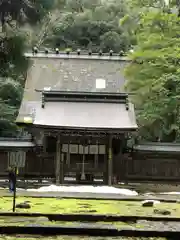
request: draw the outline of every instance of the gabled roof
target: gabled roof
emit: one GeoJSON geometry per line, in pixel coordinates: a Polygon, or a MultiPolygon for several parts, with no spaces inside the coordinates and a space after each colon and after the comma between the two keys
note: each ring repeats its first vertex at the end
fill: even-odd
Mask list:
{"type": "Polygon", "coordinates": [[[30,140],[12,139],[14,138],[10,139],[6,138],[8,139],[1,140],[3,139],[0,139],[0,150],[1,148],[3,149],[5,149],[3,148],[8,149],[13,151],[13,149],[29,149],[35,147],[35,144],[30,140]]]}
{"type": "MultiPolygon", "coordinates": [[[[110,94],[123,92],[123,89],[125,81],[123,74],[124,68],[128,61],[128,60],[117,55],[112,56],[106,55],[100,56],[97,54],[92,55],[84,54],[78,55],[77,53],[69,54],[40,53],[36,54],[29,53],[25,55],[31,60],[31,65],[28,71],[27,76],[22,103],[18,114],[17,122],[22,122],[36,115],[47,113],[47,109],[43,111],[41,105],[42,92],[47,90],[51,92],[56,91],[73,92],[98,93],[102,92],[110,94]],[[102,80],[104,86],[97,87],[97,79],[101,81],[102,80]]],[[[76,104],[77,110],[80,108],[86,110],[87,106],[90,111],[91,108],[91,115],[94,108],[96,108],[95,112],[101,109],[106,108],[102,104],[98,107],[97,103],[84,106],[81,100],[81,106],[76,104]]],[[[61,103],[56,104],[54,111],[63,111],[65,105],[61,103]]],[[[67,98],[66,100],[66,111],[73,111],[72,104],[67,104],[67,98]]],[[[110,103],[105,106],[110,111],[110,103]]],[[[114,104],[111,109],[118,110],[114,104]]],[[[123,112],[120,113],[122,118],[123,112]]],[[[126,108],[125,106],[120,108],[126,108]]]]}

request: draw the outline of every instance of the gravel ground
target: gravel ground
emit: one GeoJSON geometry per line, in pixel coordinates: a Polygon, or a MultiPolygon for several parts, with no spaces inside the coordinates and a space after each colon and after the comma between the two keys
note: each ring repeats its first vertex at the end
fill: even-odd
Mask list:
{"type": "MultiPolygon", "coordinates": [[[[121,226],[117,226],[117,227],[114,225],[103,223],[105,224],[99,223],[75,223],[70,226],[75,227],[77,227],[75,228],[82,227],[87,228],[85,227],[92,228],[98,228],[102,229],[106,228],[111,229],[119,229],[138,230],[143,230],[166,231],[173,231],[175,232],[180,230],[180,222],[167,222],[169,223],[163,222],[154,222],[142,221],[138,221],[137,224],[132,224],[121,226]]],[[[38,224],[30,224],[27,226],[41,226],[38,224]]],[[[68,228],[68,225],[67,226],[68,228]]]]}
{"type": "MultiPolygon", "coordinates": [[[[122,229],[128,229],[133,230],[137,229],[148,230],[160,231],[158,230],[165,231],[175,231],[175,232],[180,230],[180,222],[156,222],[142,221],[138,221],[136,225],[132,224],[132,225],[130,224],[126,226],[122,226],[122,229]]],[[[90,223],[83,223],[79,224],[74,224],[74,226],[79,227],[77,226],[86,227],[91,227],[108,228],[116,228],[115,226],[107,224],[97,223],[96,224],[90,223]]],[[[120,225],[118,228],[119,229],[121,229],[120,225]]]]}
{"type": "MultiPolygon", "coordinates": [[[[136,225],[134,227],[133,223],[132,225],[123,226],[122,229],[132,229],[130,230],[136,229],[149,230],[160,231],[158,230],[165,231],[179,231],[180,229],[180,222],[156,222],[142,221],[138,221],[136,225]]],[[[104,223],[102,227],[102,224],[96,224],[96,227],[104,228],[103,227],[109,228],[113,228],[113,226],[109,226],[105,224],[104,223]]],[[[85,224],[82,225],[85,227],[85,224]]],[[[87,225],[90,226],[90,224],[87,225]]],[[[118,228],[120,228],[119,226],[118,228]]]]}
{"type": "Polygon", "coordinates": [[[153,230],[170,231],[179,231],[180,229],[180,222],[155,222],[151,221],[151,222],[149,221],[141,220],[137,222],[136,226],[139,228],[146,230],[153,230]]]}

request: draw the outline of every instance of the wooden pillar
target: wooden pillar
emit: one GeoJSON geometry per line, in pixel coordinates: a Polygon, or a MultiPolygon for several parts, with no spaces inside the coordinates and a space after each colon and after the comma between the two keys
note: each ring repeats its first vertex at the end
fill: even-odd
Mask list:
{"type": "Polygon", "coordinates": [[[61,162],[61,146],[60,141],[60,137],[59,134],[57,138],[56,149],[56,184],[60,184],[61,183],[60,179],[61,180],[60,172],[61,162]]]}
{"type": "Polygon", "coordinates": [[[43,167],[45,162],[44,158],[46,157],[47,151],[46,152],[47,148],[47,134],[44,133],[46,132],[43,132],[42,145],[42,151],[41,148],[39,147],[43,154],[42,158],[41,156],[40,159],[40,164],[39,169],[40,167],[40,172],[43,176],[44,168],[45,167],[43,167]]]}
{"type": "Polygon", "coordinates": [[[61,154],[61,146],[63,145],[60,145],[60,184],[63,184],[64,182],[64,156],[62,152],[61,154]]]}
{"type": "Polygon", "coordinates": [[[47,145],[47,134],[45,134],[44,133],[42,142],[43,144],[43,152],[46,153],[47,145]]]}
{"type": "Polygon", "coordinates": [[[68,147],[66,155],[66,159],[68,167],[70,167],[70,151],[71,143],[70,138],[69,136],[68,143],[68,147]]]}
{"type": "Polygon", "coordinates": [[[95,153],[94,158],[94,166],[96,170],[98,168],[99,154],[99,143],[100,142],[96,141],[97,151],[97,153],[95,153]]]}
{"type": "Polygon", "coordinates": [[[105,153],[103,157],[104,168],[103,171],[104,169],[103,174],[103,184],[107,184],[107,149],[108,151],[106,144],[105,146],[105,153]]]}
{"type": "Polygon", "coordinates": [[[109,175],[109,139],[107,139],[105,147],[105,151],[104,160],[105,167],[104,171],[105,170],[104,174],[104,178],[103,181],[104,179],[104,184],[108,185],[108,179],[109,181],[108,175],[109,177],[108,173],[109,175]]]}
{"type": "Polygon", "coordinates": [[[109,146],[108,153],[108,185],[110,186],[112,185],[113,171],[113,166],[112,151],[112,138],[110,135],[109,140],[108,148],[109,146]]]}

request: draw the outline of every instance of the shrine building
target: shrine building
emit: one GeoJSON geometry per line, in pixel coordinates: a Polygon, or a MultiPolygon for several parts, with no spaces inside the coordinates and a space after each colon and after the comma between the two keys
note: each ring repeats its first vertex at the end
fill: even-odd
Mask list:
{"type": "Polygon", "coordinates": [[[27,74],[23,97],[19,112],[17,119],[17,124],[23,127],[31,134],[34,152],[31,159],[28,162],[30,169],[38,175],[47,176],[54,178],[57,184],[64,184],[66,177],[74,177],[78,183],[87,181],[93,182],[97,179],[101,179],[105,185],[112,185],[116,180],[121,178],[122,171],[121,166],[126,149],[127,141],[133,132],[137,130],[136,118],[133,105],[124,90],[125,79],[123,73],[125,67],[128,63],[128,58],[111,53],[105,54],[99,53],[95,54],[82,52],[73,53],[69,52],[35,52],[25,54],[29,60],[30,64],[27,74]]]}

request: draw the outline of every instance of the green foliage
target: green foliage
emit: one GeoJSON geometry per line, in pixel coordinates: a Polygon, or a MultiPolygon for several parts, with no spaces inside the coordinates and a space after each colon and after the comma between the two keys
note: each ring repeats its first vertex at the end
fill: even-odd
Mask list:
{"type": "Polygon", "coordinates": [[[18,129],[15,123],[15,121],[17,114],[17,109],[19,108],[23,91],[22,85],[19,83],[11,79],[1,78],[0,81],[0,97],[1,95],[0,102],[0,136],[7,137],[5,136],[9,137],[16,136],[18,129]]]}
{"type": "Polygon", "coordinates": [[[90,48],[95,51],[99,50],[101,47],[103,51],[107,51],[111,49],[117,52],[128,49],[131,43],[131,39],[129,42],[127,34],[124,34],[123,29],[119,24],[119,19],[125,16],[127,9],[124,1],[108,1],[103,2],[99,0],[88,1],[84,0],[78,0],[74,1],[68,0],[65,8],[65,12],[59,14],[62,16],[56,18],[49,29],[49,33],[45,35],[42,44],[50,48],[54,47],[58,47],[64,49],[69,47],[74,50],[78,48],[85,49],[90,48]]]}
{"type": "Polygon", "coordinates": [[[136,94],[133,98],[137,109],[139,108],[138,117],[140,128],[140,136],[149,140],[173,141],[179,139],[180,133],[180,121],[179,123],[180,115],[179,109],[180,77],[179,65],[180,57],[180,43],[179,34],[180,30],[179,19],[176,15],[159,12],[149,12],[142,17],[137,34],[137,46],[131,55],[132,63],[127,68],[125,73],[128,79],[127,86],[128,91],[136,94]]]}
{"type": "Polygon", "coordinates": [[[95,9],[96,7],[101,5],[101,0],[90,0],[92,1],[86,0],[67,0],[66,3],[66,8],[68,11],[75,12],[77,13],[82,12],[86,9],[96,10],[95,9]]]}
{"type": "Polygon", "coordinates": [[[28,66],[28,60],[24,57],[24,53],[25,45],[24,39],[21,35],[15,34],[13,34],[8,36],[8,35],[0,37],[0,63],[1,61],[0,68],[0,76],[5,77],[12,77],[16,78],[18,76],[23,72],[21,71],[26,71],[28,66]]]}
{"type": "Polygon", "coordinates": [[[152,11],[152,9],[163,9],[163,8],[165,9],[175,7],[179,8],[180,4],[180,1],[178,0],[131,0],[128,2],[132,8],[136,7],[137,8],[143,8],[143,10],[152,11]]]}
{"type": "Polygon", "coordinates": [[[5,102],[5,103],[10,105],[14,107],[19,107],[21,102],[21,100],[23,89],[22,85],[16,81],[15,81],[11,79],[5,79],[1,78],[0,81],[0,92],[1,100],[5,102]]]}
{"type": "Polygon", "coordinates": [[[17,22],[18,24],[22,24],[26,22],[32,23],[36,23],[38,21],[47,14],[48,11],[52,9],[55,3],[55,0],[35,0],[37,1],[31,0],[15,0],[17,1],[11,0],[1,0],[0,3],[0,19],[2,27],[4,27],[6,23],[11,24],[13,20],[17,22]]]}
{"type": "Polygon", "coordinates": [[[100,37],[100,48],[105,52],[107,52],[112,49],[114,51],[117,53],[121,50],[126,51],[127,46],[131,44],[129,43],[128,45],[128,40],[125,35],[121,34],[120,36],[117,32],[113,31],[108,31],[110,32],[107,32],[100,37]]]}
{"type": "Polygon", "coordinates": [[[21,100],[24,81],[28,66],[28,60],[24,56],[26,46],[25,42],[26,40],[25,36],[21,34],[19,27],[25,23],[35,23],[41,19],[51,9],[52,9],[55,3],[55,0],[36,0],[38,1],[30,0],[0,0],[0,21],[2,29],[0,36],[0,136],[15,136],[18,131],[15,121],[17,113],[17,109],[19,108],[21,100]]]}
{"type": "Polygon", "coordinates": [[[40,21],[42,19],[51,11],[56,7],[59,6],[59,7],[63,5],[64,3],[64,1],[62,0],[35,0],[37,1],[33,1],[35,12],[32,12],[32,14],[29,18],[29,22],[33,23],[37,23],[37,21],[40,21]]]}
{"type": "Polygon", "coordinates": [[[27,70],[28,66],[28,60],[24,57],[24,53],[25,45],[24,38],[20,35],[11,32],[11,34],[5,34],[1,36],[0,41],[0,78],[0,94],[0,136],[15,136],[18,130],[15,121],[17,113],[17,109],[19,108],[22,94],[22,89],[24,81],[24,77],[23,77],[27,70]]]}

